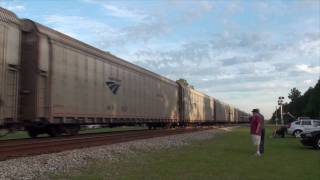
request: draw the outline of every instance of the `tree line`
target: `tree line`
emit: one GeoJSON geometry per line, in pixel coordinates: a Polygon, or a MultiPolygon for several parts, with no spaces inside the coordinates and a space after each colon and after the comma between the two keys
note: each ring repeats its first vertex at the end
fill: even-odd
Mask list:
{"type": "MultiPolygon", "coordinates": [[[[317,83],[314,87],[310,87],[302,96],[301,92],[296,88],[292,88],[289,93],[288,97],[291,101],[289,103],[285,103],[283,106],[284,118],[284,122],[286,123],[291,122],[297,120],[294,118],[301,117],[309,117],[313,119],[320,119],[320,78],[317,83]]],[[[280,108],[278,108],[273,114],[271,121],[274,122],[277,117],[280,121],[280,108]]]]}

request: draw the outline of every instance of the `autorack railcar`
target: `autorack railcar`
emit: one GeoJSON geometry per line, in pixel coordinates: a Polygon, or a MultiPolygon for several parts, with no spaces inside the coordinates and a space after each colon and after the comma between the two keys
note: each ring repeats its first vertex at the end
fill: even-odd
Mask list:
{"type": "Polygon", "coordinates": [[[214,103],[213,99],[209,96],[194,89],[177,82],[179,85],[179,95],[180,117],[180,124],[189,124],[193,123],[198,124],[206,124],[213,123],[214,121],[214,103]]]}
{"type": "Polygon", "coordinates": [[[248,123],[249,121],[249,114],[243,111],[240,111],[239,114],[239,123],[248,123]]]}
{"type": "Polygon", "coordinates": [[[217,99],[216,98],[214,102],[215,106],[215,122],[220,123],[227,123],[228,117],[228,115],[226,111],[227,105],[221,101],[220,101],[217,99]]]}
{"type": "Polygon", "coordinates": [[[111,126],[122,124],[146,124],[149,126],[160,126],[178,122],[178,85],[173,81],[116,57],[107,52],[102,51],[56,31],[30,20],[23,20],[22,59],[22,80],[21,88],[28,93],[24,94],[21,99],[21,120],[28,122],[38,121],[38,127],[31,123],[28,129],[31,135],[35,136],[42,129],[50,132],[51,134],[61,132],[65,129],[77,129],[79,124],[96,124],[103,123],[111,126]],[[48,125],[45,129],[41,127],[48,125]]]}

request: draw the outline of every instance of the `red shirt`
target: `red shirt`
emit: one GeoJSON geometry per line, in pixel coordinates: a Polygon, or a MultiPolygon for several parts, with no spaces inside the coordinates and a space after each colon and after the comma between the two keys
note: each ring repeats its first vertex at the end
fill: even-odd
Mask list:
{"type": "Polygon", "coordinates": [[[259,115],[255,115],[251,117],[250,120],[251,134],[256,135],[260,135],[261,137],[261,121],[262,121],[260,116],[259,115]]]}

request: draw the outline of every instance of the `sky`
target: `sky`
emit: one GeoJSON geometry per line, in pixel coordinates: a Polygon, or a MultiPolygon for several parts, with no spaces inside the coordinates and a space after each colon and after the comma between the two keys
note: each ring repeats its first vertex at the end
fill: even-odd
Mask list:
{"type": "Polygon", "coordinates": [[[174,80],[184,78],[197,89],[203,92],[248,112],[254,108],[259,108],[268,119],[276,108],[278,96],[285,96],[285,102],[289,102],[288,95],[291,88],[295,87],[304,92],[310,87],[315,85],[320,76],[320,1],[314,0],[288,0],[284,1],[276,0],[261,1],[255,0],[167,0],[121,0],[115,1],[97,0],[0,0],[0,6],[11,10],[21,18],[31,19],[103,50],[108,51],[117,56],[147,69],[174,80]]]}

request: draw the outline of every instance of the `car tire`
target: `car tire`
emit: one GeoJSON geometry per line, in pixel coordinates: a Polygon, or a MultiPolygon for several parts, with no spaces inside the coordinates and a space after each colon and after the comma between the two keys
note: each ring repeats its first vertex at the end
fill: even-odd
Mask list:
{"type": "Polygon", "coordinates": [[[320,135],[318,135],[315,139],[313,146],[314,148],[319,150],[320,148],[320,135]]]}
{"type": "Polygon", "coordinates": [[[293,134],[296,138],[300,137],[300,135],[302,132],[302,130],[295,130],[293,133],[293,134]]]}

